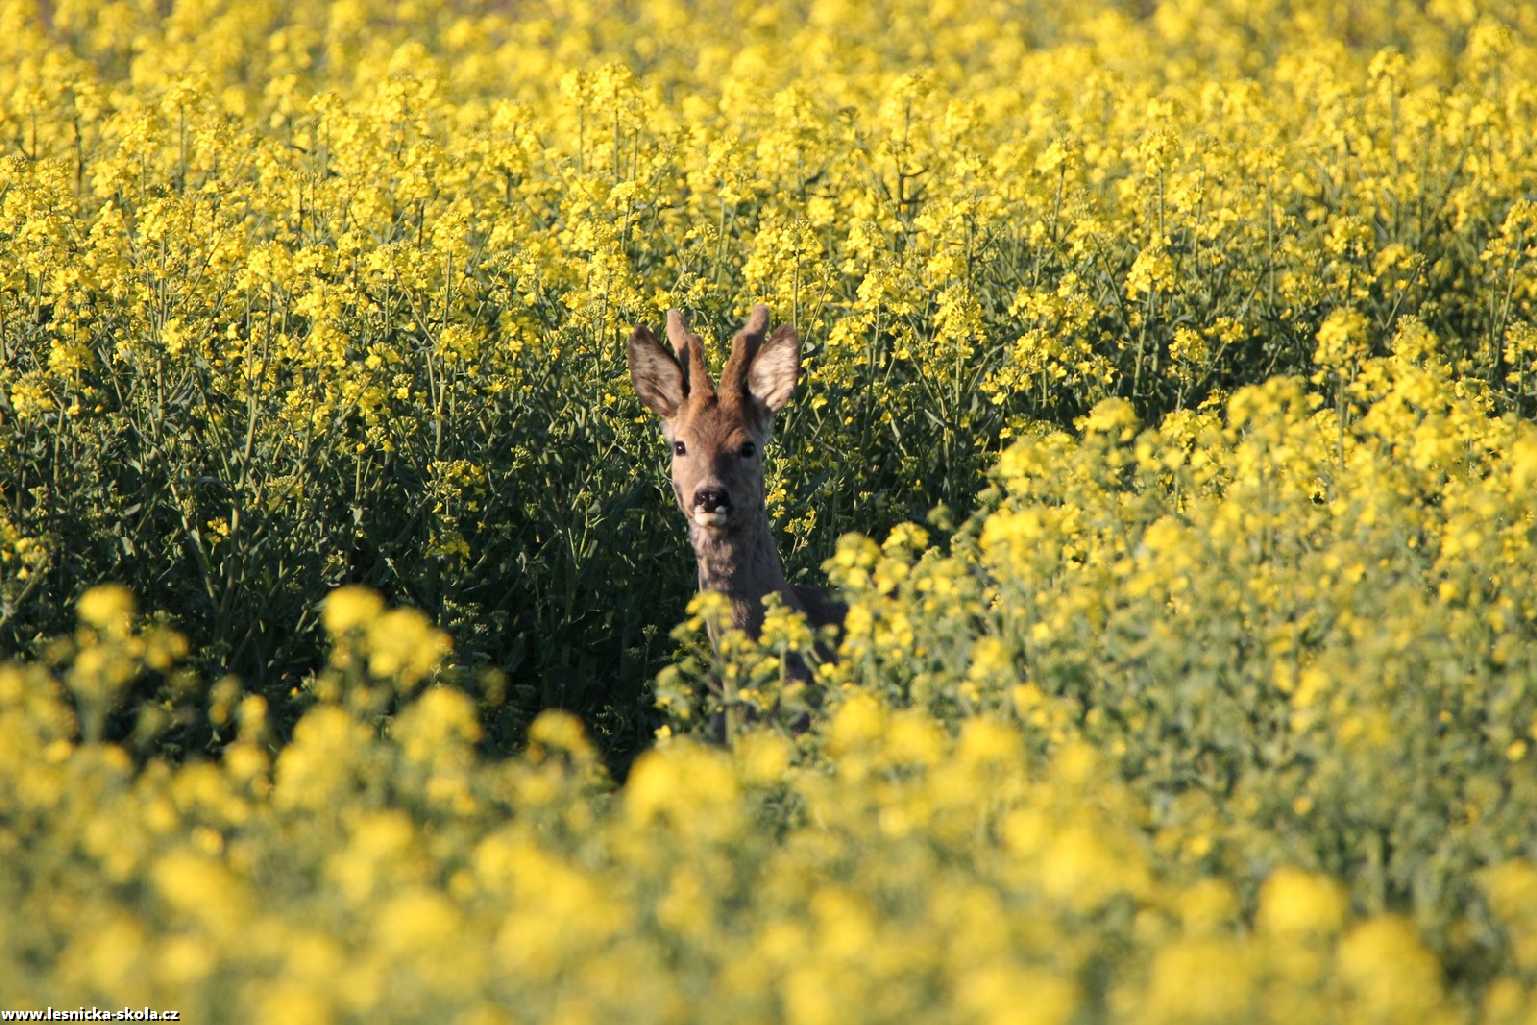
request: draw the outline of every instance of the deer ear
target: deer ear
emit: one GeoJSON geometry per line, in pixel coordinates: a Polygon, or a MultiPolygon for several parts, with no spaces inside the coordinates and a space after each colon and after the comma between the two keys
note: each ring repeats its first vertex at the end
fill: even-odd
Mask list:
{"type": "Polygon", "coordinates": [[[685,396],[683,370],[674,356],[663,348],[649,329],[643,325],[637,326],[628,343],[628,357],[632,380],[636,392],[644,404],[661,417],[670,418],[682,407],[685,396]]]}
{"type": "Polygon", "coordinates": [[[798,381],[800,365],[799,343],[795,329],[789,325],[783,325],[758,347],[747,373],[747,390],[772,413],[777,412],[790,400],[798,381]]]}

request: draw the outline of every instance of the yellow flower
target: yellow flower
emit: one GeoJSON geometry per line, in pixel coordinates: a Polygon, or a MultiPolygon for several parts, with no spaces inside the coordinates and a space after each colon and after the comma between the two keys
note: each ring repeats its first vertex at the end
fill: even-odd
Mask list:
{"type": "Polygon", "coordinates": [[[1228,937],[1182,941],[1157,952],[1152,965],[1144,1012],[1150,1020],[1161,1022],[1228,1022],[1242,1017],[1252,997],[1253,960],[1242,946],[1228,937]]]}
{"type": "Polygon", "coordinates": [[[1410,1013],[1423,1014],[1437,1006],[1441,996],[1441,971],[1433,955],[1423,946],[1414,928],[1408,921],[1393,915],[1381,915],[1353,927],[1341,942],[1338,956],[1340,975],[1353,990],[1363,1012],[1391,1020],[1410,1013]]]}
{"type": "Polygon", "coordinates": [[[201,922],[207,927],[223,933],[231,933],[246,920],[249,910],[245,888],[242,883],[214,858],[187,850],[178,850],[163,856],[154,865],[152,876],[157,891],[167,903],[179,913],[201,922]]]}
{"type": "Polygon", "coordinates": [[[1169,254],[1167,240],[1161,240],[1142,249],[1138,254],[1126,277],[1125,292],[1128,298],[1135,299],[1145,295],[1158,295],[1171,290],[1175,276],[1175,266],[1169,254]]]}
{"type": "Polygon", "coordinates": [[[975,1016],[975,1020],[992,1025],[1063,1025],[1070,1020],[1078,1006],[1076,988],[1071,981],[1039,971],[1001,962],[970,966],[956,988],[959,1002],[975,1016]]]}
{"type": "Polygon", "coordinates": [[[1348,308],[1340,308],[1333,311],[1324,319],[1317,332],[1314,360],[1319,367],[1337,370],[1357,364],[1367,355],[1366,318],[1356,310],[1348,308]]]}
{"type": "Polygon", "coordinates": [[[274,983],[250,986],[246,997],[255,1006],[260,1007],[262,1020],[277,1025],[328,1025],[335,1020],[332,1002],[317,983],[280,980],[274,983]]]}
{"type": "Polygon", "coordinates": [[[778,734],[762,730],[752,730],[739,737],[735,745],[735,753],[740,765],[743,779],[749,784],[766,785],[782,782],[790,764],[791,748],[788,742],[778,734]]]}
{"type": "Polygon", "coordinates": [[[700,835],[720,835],[735,830],[740,809],[737,804],[738,789],[735,777],[722,756],[695,743],[678,742],[645,754],[635,762],[625,789],[624,803],[627,816],[632,823],[642,826],[661,820],[672,824],[686,833],[700,835]]]}
{"type": "Polygon", "coordinates": [[[1273,872],[1261,889],[1257,922],[1262,929],[1284,936],[1291,937],[1313,933],[1333,933],[1342,927],[1347,909],[1346,899],[1339,885],[1330,878],[1289,867],[1282,867],[1273,872]]]}
{"type": "Polygon", "coordinates": [[[76,612],[82,622],[108,633],[123,636],[128,632],[135,609],[134,597],[127,587],[119,585],[100,585],[86,590],[77,603],[76,612]]]}
{"type": "Polygon", "coordinates": [[[435,671],[449,652],[451,645],[447,636],[433,628],[427,617],[418,610],[401,608],[382,613],[368,624],[366,638],[369,672],[376,677],[393,679],[402,686],[409,687],[435,671]]]}
{"type": "Polygon", "coordinates": [[[365,628],[372,624],[384,610],[384,600],[371,589],[354,585],[348,585],[336,589],[327,596],[323,608],[323,623],[327,631],[334,639],[358,629],[365,628]]]}
{"type": "Polygon", "coordinates": [[[441,686],[428,689],[397,718],[396,731],[404,755],[413,761],[440,763],[446,761],[465,763],[469,757],[469,746],[480,738],[481,733],[473,702],[460,691],[451,687],[441,686]]]}
{"type": "Polygon", "coordinates": [[[583,761],[593,758],[595,754],[580,718],[566,711],[555,709],[548,709],[541,712],[530,726],[528,736],[531,743],[540,744],[548,748],[565,752],[583,761]]]}
{"type": "Polygon", "coordinates": [[[451,904],[440,895],[429,890],[414,890],[393,896],[379,909],[376,919],[380,947],[384,953],[398,957],[416,957],[433,950],[441,950],[451,942],[462,928],[461,917],[451,904]]]}
{"type": "Polygon", "coordinates": [[[1177,910],[1186,926],[1192,932],[1216,931],[1232,923],[1238,912],[1239,903],[1231,885],[1221,879],[1207,878],[1196,881],[1180,894],[1176,904],[1177,910]]]}
{"type": "Polygon", "coordinates": [[[863,749],[873,744],[880,736],[884,728],[884,710],[877,698],[865,693],[856,693],[847,699],[835,713],[828,729],[827,742],[829,753],[836,755],[849,751],[863,749]]]}

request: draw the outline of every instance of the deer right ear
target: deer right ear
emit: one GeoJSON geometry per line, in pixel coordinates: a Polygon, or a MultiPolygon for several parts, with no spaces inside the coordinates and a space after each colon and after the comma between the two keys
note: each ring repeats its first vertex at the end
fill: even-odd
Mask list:
{"type": "Polygon", "coordinates": [[[682,406],[685,398],[683,369],[674,356],[663,348],[649,329],[642,325],[637,326],[628,343],[628,355],[632,381],[636,392],[644,404],[659,416],[666,418],[672,417],[682,406]]]}
{"type": "Polygon", "coordinates": [[[747,390],[771,413],[775,413],[788,402],[798,382],[800,367],[800,357],[798,336],[794,328],[787,324],[777,329],[771,337],[759,346],[747,371],[747,390]]]}

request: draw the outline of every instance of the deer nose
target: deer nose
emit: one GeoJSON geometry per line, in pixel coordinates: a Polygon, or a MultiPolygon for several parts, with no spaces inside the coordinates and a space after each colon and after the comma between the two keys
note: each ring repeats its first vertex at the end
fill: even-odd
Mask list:
{"type": "Polygon", "coordinates": [[[707,513],[713,513],[719,511],[729,511],[731,504],[728,492],[720,488],[701,488],[696,491],[694,498],[695,507],[707,513]]]}

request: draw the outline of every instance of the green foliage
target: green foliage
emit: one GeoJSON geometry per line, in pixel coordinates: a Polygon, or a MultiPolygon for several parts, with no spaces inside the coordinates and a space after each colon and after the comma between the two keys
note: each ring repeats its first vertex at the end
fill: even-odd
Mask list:
{"type": "MultiPolygon", "coordinates": [[[[902,3],[783,18],[767,7],[741,19],[704,4],[679,32],[673,5],[636,4],[611,14],[564,1],[475,14],[448,6],[245,5],[223,17],[63,3],[45,26],[30,3],[7,6],[0,113],[6,134],[0,262],[1,647],[20,653],[69,628],[69,604],[89,582],[118,579],[183,629],[201,666],[263,687],[281,733],[293,722],[288,696],[322,661],[317,604],[337,584],[365,583],[424,610],[452,634],[463,661],[505,673],[508,700],[489,725],[505,748],[541,706],[579,710],[620,765],[651,731],[647,682],[664,665],[691,583],[685,547],[660,480],[658,444],[628,391],[620,352],[629,327],[678,304],[716,340],[760,296],[807,339],[808,380],[782,425],[769,496],[792,577],[812,574],[850,527],[878,534],[943,502],[963,515],[996,452],[1038,420],[1066,424],[1105,397],[1122,397],[1150,421],[1275,374],[1329,370],[1340,382],[1411,314],[1437,334],[1447,363],[1503,410],[1532,409],[1533,292],[1531,32],[1522,9],[1354,12],[1300,3],[1250,15],[1164,4],[1155,18],[1099,2],[1012,19],[902,3]]],[[[224,738],[188,732],[166,742],[208,750],[224,738]]]]}
{"type": "Polygon", "coordinates": [[[1537,1001],[1537,690],[1537,383],[1537,21],[1521,3],[850,3],[627,2],[134,4],[0,2],[0,738],[0,993],[22,1005],[159,1005],[214,1021],[893,1022],[1527,1022],[1537,1001]],[[758,299],[804,339],[804,378],[778,426],[765,492],[791,578],[825,575],[850,605],[841,638],[772,608],[757,639],[731,632],[696,580],[654,427],[625,379],[624,339],[675,305],[714,349],[758,299]]]}

